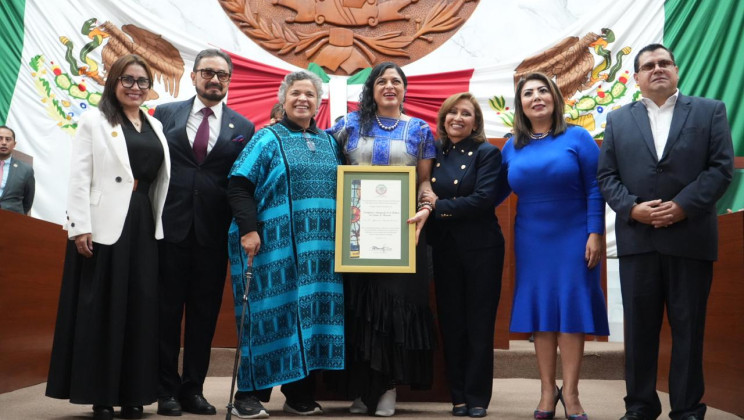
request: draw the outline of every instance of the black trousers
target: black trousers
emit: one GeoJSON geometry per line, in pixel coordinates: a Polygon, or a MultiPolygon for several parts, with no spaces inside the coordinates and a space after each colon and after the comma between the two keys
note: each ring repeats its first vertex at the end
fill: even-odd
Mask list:
{"type": "Polygon", "coordinates": [[[625,399],[626,410],[640,412],[651,418],[657,418],[661,412],[661,406],[656,390],[659,338],[665,305],[672,333],[672,353],[669,373],[670,417],[674,420],[695,414],[703,418],[707,407],[701,402],[704,392],[702,360],[706,307],[712,280],[712,262],[651,253],[620,257],[620,278],[625,320],[626,384],[627,395],[625,399]]]}
{"type": "Polygon", "coordinates": [[[504,246],[471,250],[463,250],[454,245],[454,240],[448,244],[432,247],[438,318],[443,340],[446,370],[452,401],[455,405],[464,403],[471,407],[488,407],[492,395],[493,375],[493,351],[494,329],[501,288],[501,283],[504,255],[504,246]]]}
{"type": "Polygon", "coordinates": [[[159,249],[161,268],[159,287],[159,363],[159,397],[184,396],[202,393],[203,385],[208,369],[212,342],[222,299],[227,269],[227,244],[220,248],[205,247],[199,244],[192,231],[184,241],[179,243],[160,241],[159,249]],[[181,344],[181,324],[185,312],[183,374],[179,377],[178,360],[181,344]]]}

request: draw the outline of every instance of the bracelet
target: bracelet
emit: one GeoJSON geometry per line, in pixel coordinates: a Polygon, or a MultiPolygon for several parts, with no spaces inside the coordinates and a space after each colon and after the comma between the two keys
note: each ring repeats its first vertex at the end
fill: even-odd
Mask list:
{"type": "Polygon", "coordinates": [[[431,202],[427,201],[422,201],[418,203],[417,208],[417,212],[422,210],[423,209],[427,209],[430,213],[433,212],[434,207],[433,206],[431,202]]]}

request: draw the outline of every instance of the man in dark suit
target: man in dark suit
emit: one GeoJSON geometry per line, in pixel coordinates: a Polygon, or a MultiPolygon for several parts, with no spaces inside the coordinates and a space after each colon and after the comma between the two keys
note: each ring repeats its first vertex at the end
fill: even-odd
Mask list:
{"type": "Polygon", "coordinates": [[[160,245],[161,278],[160,283],[160,379],[158,414],[178,417],[184,411],[199,414],[216,414],[216,409],[203,398],[202,389],[208,368],[212,341],[221,303],[227,267],[227,232],[232,216],[226,196],[227,178],[230,168],[254,132],[254,124],[223,104],[232,72],[232,63],[228,55],[220,50],[203,50],[197,55],[191,76],[197,95],[190,100],[157,106],[154,116],[163,123],[163,130],[169,144],[172,168],[170,184],[163,215],[164,237],[160,245]],[[178,361],[181,339],[181,323],[185,311],[183,374],[179,376],[178,361]]]}
{"type": "Polygon", "coordinates": [[[717,217],[715,205],[731,181],[733,172],[733,147],[724,104],[720,101],[681,95],[677,89],[678,71],[673,54],[659,43],[642,48],[635,59],[635,79],[644,98],[609,113],[599,160],[598,178],[603,197],[616,213],[616,234],[625,322],[626,390],[626,413],[622,420],[656,419],[662,411],[656,388],[659,337],[665,305],[671,327],[673,344],[669,380],[671,419],[704,419],[706,407],[701,401],[704,391],[702,359],[706,306],[711,284],[713,263],[717,258],[717,217]]]}
{"type": "Polygon", "coordinates": [[[24,214],[28,214],[32,206],[35,193],[35,183],[34,172],[31,166],[11,156],[16,144],[15,134],[13,130],[4,125],[0,127],[0,208],[6,210],[24,214]]]}

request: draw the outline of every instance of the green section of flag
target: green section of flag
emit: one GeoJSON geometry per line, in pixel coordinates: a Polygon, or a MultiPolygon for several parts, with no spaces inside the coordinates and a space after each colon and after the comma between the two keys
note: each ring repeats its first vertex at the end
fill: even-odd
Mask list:
{"type": "Polygon", "coordinates": [[[23,48],[25,0],[3,0],[0,4],[0,22],[2,22],[3,28],[0,32],[0,57],[2,57],[2,65],[0,65],[0,124],[5,124],[14,90],[18,73],[20,68],[23,48]]]}
{"type": "Polygon", "coordinates": [[[319,76],[323,82],[324,83],[328,83],[330,80],[330,78],[324,70],[320,66],[315,63],[310,63],[307,70],[319,76]]]}
{"type": "Polygon", "coordinates": [[[364,84],[373,68],[369,67],[358,72],[350,77],[347,81],[347,85],[360,84],[364,84]]]}
{"type": "MultiPolygon", "coordinates": [[[[736,156],[744,156],[744,76],[744,56],[741,45],[744,38],[744,2],[737,0],[665,0],[665,13],[664,44],[674,52],[680,75],[679,89],[684,94],[719,99],[726,104],[736,156]]],[[[718,213],[723,214],[729,209],[735,210],[744,209],[744,170],[736,170],[733,181],[726,193],[717,204],[718,213]]]]}
{"type": "Polygon", "coordinates": [[[667,0],[665,4],[665,13],[664,44],[674,52],[680,75],[679,89],[684,94],[719,99],[725,102],[737,156],[744,156],[744,76],[744,54],[742,54],[742,43],[744,39],[744,3],[740,0],[667,0]]]}

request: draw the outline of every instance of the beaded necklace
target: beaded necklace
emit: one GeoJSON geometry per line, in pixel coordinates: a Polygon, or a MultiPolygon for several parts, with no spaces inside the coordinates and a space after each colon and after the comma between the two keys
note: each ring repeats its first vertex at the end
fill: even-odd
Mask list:
{"type": "Polygon", "coordinates": [[[532,139],[535,140],[540,140],[545,138],[552,133],[552,129],[544,133],[534,133],[530,132],[529,134],[532,139]]]}
{"type": "Polygon", "coordinates": [[[400,122],[400,115],[396,120],[396,121],[393,125],[389,126],[383,124],[380,119],[379,115],[375,114],[376,121],[379,126],[384,130],[389,131],[393,131],[397,127],[400,122]]]}

